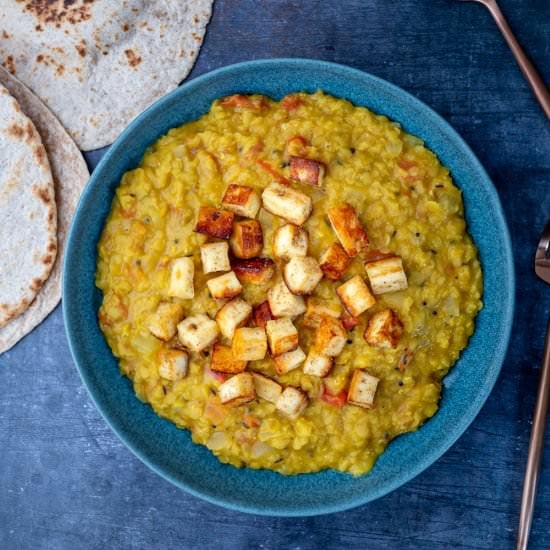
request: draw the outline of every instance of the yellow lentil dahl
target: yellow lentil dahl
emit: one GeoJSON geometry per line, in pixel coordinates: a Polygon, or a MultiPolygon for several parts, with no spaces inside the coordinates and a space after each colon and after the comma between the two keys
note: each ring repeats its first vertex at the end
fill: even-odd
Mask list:
{"type": "MultiPolygon", "coordinates": [[[[239,467],[268,468],[287,475],[332,468],[356,475],[367,473],[393,437],[416,429],[437,411],[442,379],[459,356],[474,328],[474,319],[481,306],[482,276],[475,246],[466,231],[461,194],[446,169],[419,139],[404,132],[396,122],[320,92],[313,94],[295,94],[277,102],[256,95],[236,103],[216,101],[207,115],[170,131],[147,150],[139,167],[124,174],[99,243],[96,282],[104,296],[99,313],[100,325],[115,356],[119,359],[121,371],[133,381],[135,393],[160,415],[191,431],[194,442],[206,445],[222,461],[239,467]],[[310,234],[309,254],[316,258],[336,239],[327,218],[328,208],[346,202],[353,204],[369,236],[371,250],[389,251],[401,257],[408,277],[409,289],[377,296],[377,304],[362,315],[358,326],[348,333],[349,340],[327,379],[304,374],[301,367],[277,377],[270,357],[249,363],[248,370],[264,373],[284,385],[300,386],[309,396],[309,404],[301,416],[292,420],[280,414],[272,403],[258,398],[241,406],[221,405],[218,394],[219,378],[209,370],[209,351],[190,354],[189,371],[185,378],[172,383],[159,375],[159,357],[170,345],[150,334],[146,323],[161,301],[180,302],[186,315],[206,313],[213,318],[220,305],[210,297],[205,282],[214,276],[202,274],[199,247],[207,238],[193,231],[199,206],[218,206],[228,184],[237,183],[261,190],[275,180],[284,181],[289,178],[287,142],[296,135],[305,155],[323,162],[327,169],[322,190],[294,185],[313,199],[313,213],[304,226],[310,234]],[[368,318],[385,307],[396,311],[405,328],[397,349],[382,349],[369,346],[362,337],[368,318]],[[195,266],[195,297],[191,301],[167,297],[171,259],[192,255],[195,266]],[[358,367],[380,379],[372,410],[344,403],[338,399],[358,367]]],[[[261,209],[258,217],[264,231],[264,256],[271,256],[273,231],[285,222],[261,209]]],[[[264,285],[245,284],[242,297],[251,305],[262,302],[274,280],[264,285]]],[[[334,283],[324,278],[313,295],[338,305],[334,283]]],[[[314,333],[297,320],[302,349],[309,349],[314,333]]],[[[354,259],[344,278],[366,273],[359,257],[354,259]]]]}

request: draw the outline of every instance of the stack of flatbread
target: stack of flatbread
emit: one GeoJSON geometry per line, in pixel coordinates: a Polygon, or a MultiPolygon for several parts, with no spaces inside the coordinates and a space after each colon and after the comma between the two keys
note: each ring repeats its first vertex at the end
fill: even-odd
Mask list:
{"type": "Polygon", "coordinates": [[[176,87],[189,73],[200,48],[211,13],[213,0],[54,0],[0,0],[0,64],[35,92],[56,115],[82,150],[91,150],[110,144],[134,117],[160,97],[176,87]]]}
{"type": "Polygon", "coordinates": [[[59,302],[63,251],[67,232],[80,194],[89,174],[79,148],[88,151],[110,144],[133,118],[160,97],[178,85],[189,73],[197,56],[212,10],[213,0],[1,0],[0,6],[0,220],[0,353],[7,350],[45,318],[59,302]]]}
{"type": "Polygon", "coordinates": [[[0,353],[7,350],[45,318],[59,302],[61,277],[62,257],[67,231],[81,191],[89,176],[85,162],[76,145],[56,118],[31,91],[0,67],[0,218],[2,222],[0,226],[0,353]]]}

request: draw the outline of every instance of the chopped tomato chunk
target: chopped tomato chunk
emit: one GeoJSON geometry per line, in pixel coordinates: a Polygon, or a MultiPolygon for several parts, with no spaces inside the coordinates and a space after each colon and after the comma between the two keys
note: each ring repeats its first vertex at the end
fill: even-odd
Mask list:
{"type": "Polygon", "coordinates": [[[244,413],[243,418],[243,422],[246,427],[251,428],[256,428],[260,426],[260,421],[255,417],[249,414],[244,413]]]}
{"type": "Polygon", "coordinates": [[[257,159],[257,163],[261,168],[275,179],[275,180],[283,185],[290,185],[290,181],[281,174],[274,169],[268,162],[262,159],[257,159]]]}
{"type": "Polygon", "coordinates": [[[245,109],[260,110],[266,106],[265,98],[261,97],[252,97],[244,95],[238,94],[233,94],[235,95],[228,96],[220,100],[220,105],[225,108],[232,108],[245,109]]]}
{"type": "Polygon", "coordinates": [[[358,324],[359,322],[357,318],[351,315],[347,312],[345,312],[341,317],[340,319],[345,329],[348,330],[355,328],[358,324]]]}
{"type": "Polygon", "coordinates": [[[417,166],[417,162],[415,161],[411,161],[404,159],[401,159],[397,160],[397,165],[398,163],[399,167],[407,171],[416,166],[417,166]]]}
{"type": "Polygon", "coordinates": [[[343,406],[346,402],[347,398],[347,394],[345,390],[343,390],[336,394],[331,393],[325,386],[323,393],[321,397],[321,400],[330,405],[339,408],[343,406]]]}
{"type": "Polygon", "coordinates": [[[257,327],[265,328],[267,321],[277,319],[273,315],[270,308],[268,301],[264,301],[253,308],[253,318],[255,323],[257,327]]]}
{"type": "Polygon", "coordinates": [[[247,153],[250,157],[254,157],[259,153],[263,151],[264,147],[264,143],[261,141],[259,141],[249,149],[247,153]]]}
{"type": "Polygon", "coordinates": [[[126,219],[132,219],[136,216],[137,210],[137,204],[134,202],[129,208],[121,210],[122,214],[122,216],[126,219]]]}
{"type": "Polygon", "coordinates": [[[281,107],[289,112],[294,110],[304,104],[303,100],[298,97],[294,95],[288,95],[281,100],[281,107]]]}

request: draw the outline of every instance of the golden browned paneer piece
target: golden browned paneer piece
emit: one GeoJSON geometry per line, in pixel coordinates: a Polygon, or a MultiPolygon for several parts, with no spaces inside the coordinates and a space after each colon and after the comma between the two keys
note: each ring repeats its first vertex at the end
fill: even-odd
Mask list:
{"type": "Polygon", "coordinates": [[[336,292],[346,309],[353,317],[357,317],[362,313],[374,305],[376,301],[362,277],[358,275],[356,275],[343,284],[336,288],[336,292]]]}
{"type": "Polygon", "coordinates": [[[347,333],[340,320],[330,317],[326,317],[322,319],[319,327],[316,332],[314,346],[316,351],[321,354],[332,357],[336,357],[342,352],[347,340],[347,333]]]}
{"type": "Polygon", "coordinates": [[[283,269],[283,277],[287,286],[292,293],[298,295],[304,295],[311,294],[315,289],[323,277],[323,274],[316,259],[309,257],[302,258],[293,256],[283,269]]]}
{"type": "Polygon", "coordinates": [[[351,260],[342,247],[342,246],[337,243],[332,243],[321,255],[319,261],[321,270],[322,270],[326,277],[332,280],[337,280],[341,279],[351,263],[351,260]]]}
{"type": "Polygon", "coordinates": [[[205,274],[229,271],[231,268],[228,252],[229,248],[227,242],[216,242],[214,243],[208,243],[201,246],[200,247],[202,267],[205,274]]]}
{"type": "Polygon", "coordinates": [[[226,210],[217,209],[213,207],[200,207],[199,210],[197,222],[194,231],[200,233],[213,237],[224,239],[229,239],[232,233],[234,217],[234,213],[226,210]]]}
{"type": "Polygon", "coordinates": [[[303,320],[304,327],[313,328],[318,328],[323,318],[326,316],[338,318],[342,315],[342,307],[340,303],[335,301],[333,302],[314,297],[308,297],[307,302],[306,311],[303,320]]]}
{"type": "Polygon", "coordinates": [[[194,297],[194,262],[192,257],[183,257],[172,260],[169,289],[167,293],[171,296],[183,299],[190,299],[194,297]]]}
{"type": "Polygon", "coordinates": [[[244,371],[247,365],[246,361],[239,360],[235,359],[231,347],[216,342],[213,347],[210,365],[211,371],[236,374],[244,371]]]}
{"type": "Polygon", "coordinates": [[[402,258],[394,256],[366,263],[365,268],[374,294],[381,294],[396,291],[407,289],[408,285],[407,278],[403,268],[402,258]]]}
{"type": "Polygon", "coordinates": [[[321,187],[325,173],[325,167],[323,163],[310,159],[293,156],[290,159],[290,177],[295,181],[305,184],[311,185],[315,187],[321,187]]]}
{"type": "Polygon", "coordinates": [[[254,380],[256,395],[260,398],[275,404],[282,392],[282,386],[272,379],[264,375],[254,372],[252,375],[254,380]]]}
{"type": "Polygon", "coordinates": [[[275,272],[275,264],[270,258],[258,257],[260,258],[242,259],[237,259],[232,261],[232,267],[237,276],[242,283],[246,283],[258,285],[264,284],[270,281],[275,272]]]}
{"type": "Polygon", "coordinates": [[[215,319],[223,336],[229,340],[232,340],[235,329],[246,324],[252,313],[252,307],[245,301],[240,298],[236,298],[223,305],[221,309],[217,313],[215,319]]]}
{"type": "Polygon", "coordinates": [[[283,390],[276,403],[276,409],[285,415],[292,419],[297,418],[305,409],[308,403],[308,398],[305,392],[297,388],[289,386],[283,390]]]}
{"type": "Polygon", "coordinates": [[[188,365],[188,355],[187,351],[171,349],[162,351],[159,355],[160,362],[159,367],[159,375],[163,378],[174,382],[183,378],[187,375],[188,365]]]}
{"type": "Polygon", "coordinates": [[[273,356],[276,356],[286,352],[292,351],[298,347],[298,333],[296,328],[290,318],[282,318],[280,319],[267,321],[265,328],[268,340],[269,348],[273,356]]]}
{"type": "Polygon", "coordinates": [[[235,358],[245,361],[251,361],[260,360],[264,358],[267,352],[267,339],[265,329],[258,327],[240,327],[235,330],[232,345],[233,354],[235,358]]]}
{"type": "Polygon", "coordinates": [[[304,299],[291,293],[284,281],[281,280],[272,287],[268,292],[268,302],[271,310],[275,317],[296,317],[301,314],[306,310],[304,299]]]}
{"type": "Polygon", "coordinates": [[[238,405],[254,400],[256,396],[254,381],[251,373],[247,372],[243,372],[233,376],[221,384],[219,388],[219,395],[221,403],[225,404],[238,405]]]}
{"type": "Polygon", "coordinates": [[[206,284],[213,298],[218,299],[228,298],[229,299],[238,296],[242,291],[242,286],[233,271],[227,273],[214,278],[207,281],[206,284]]]}
{"type": "Polygon", "coordinates": [[[306,359],[306,355],[300,347],[297,347],[295,350],[284,353],[273,358],[275,365],[275,369],[278,375],[283,375],[300,366],[306,359]]]}
{"type": "Polygon", "coordinates": [[[204,314],[197,315],[188,317],[182,321],[177,325],[179,341],[188,349],[195,352],[199,352],[211,346],[217,339],[219,335],[219,331],[217,323],[204,314]]]}
{"type": "Polygon", "coordinates": [[[263,235],[260,223],[256,220],[243,220],[234,223],[233,228],[233,232],[229,242],[233,253],[235,257],[243,259],[249,259],[259,255],[263,247],[263,235]]]}
{"type": "Polygon", "coordinates": [[[347,203],[328,209],[328,216],[333,229],[336,234],[346,253],[351,257],[355,256],[369,245],[368,237],[357,215],[354,207],[347,203]]]}
{"type": "Polygon", "coordinates": [[[305,257],[307,253],[309,237],[307,230],[292,224],[285,224],[276,230],[273,239],[273,255],[278,259],[287,261],[294,257],[305,257]]]}
{"type": "Polygon", "coordinates": [[[395,312],[390,309],[386,309],[377,313],[370,318],[369,322],[364,334],[365,339],[369,345],[381,348],[396,348],[403,333],[403,325],[395,312]]]}
{"type": "Polygon", "coordinates": [[[257,327],[265,328],[267,321],[275,319],[271,311],[268,301],[267,300],[253,307],[253,318],[254,322],[257,327]]]}
{"type": "Polygon", "coordinates": [[[285,160],[289,160],[291,156],[302,156],[306,154],[308,145],[308,140],[304,137],[300,135],[295,135],[288,139],[285,146],[284,155],[285,160]]]}
{"type": "Polygon", "coordinates": [[[374,402],[375,395],[379,381],[379,379],[369,374],[365,371],[360,369],[355,369],[350,385],[347,399],[348,403],[365,408],[371,408],[374,402]]]}
{"type": "Polygon", "coordinates": [[[312,209],[312,202],[309,196],[282,184],[273,182],[265,188],[262,194],[263,207],[269,212],[286,220],[296,225],[302,225],[310,216],[312,209]]]}
{"type": "Polygon", "coordinates": [[[184,318],[184,311],[182,305],[177,303],[161,302],[153,314],[149,317],[148,324],[149,331],[156,337],[164,341],[168,341],[174,337],[177,331],[177,324],[184,318]]]}
{"type": "Polygon", "coordinates": [[[304,364],[303,373],[319,377],[326,377],[330,372],[334,364],[334,358],[321,354],[312,348],[309,352],[304,364]]]}
{"type": "Polygon", "coordinates": [[[228,210],[233,212],[238,215],[249,218],[255,218],[259,210],[261,203],[259,195],[254,189],[248,186],[233,184],[228,186],[222,200],[222,206],[228,210]]]}

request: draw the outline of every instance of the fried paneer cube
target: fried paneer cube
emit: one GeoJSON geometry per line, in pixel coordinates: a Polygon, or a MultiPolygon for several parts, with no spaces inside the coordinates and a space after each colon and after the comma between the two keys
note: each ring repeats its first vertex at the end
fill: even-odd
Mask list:
{"type": "Polygon", "coordinates": [[[282,386],[274,380],[262,374],[254,372],[252,374],[254,381],[256,395],[261,398],[272,403],[276,403],[282,392],[282,386]]]}
{"type": "Polygon", "coordinates": [[[240,327],[235,330],[232,345],[233,354],[235,358],[245,361],[251,361],[260,360],[264,358],[267,352],[267,339],[265,330],[260,327],[240,327]]]}
{"type": "Polygon", "coordinates": [[[270,258],[258,257],[259,258],[243,259],[237,259],[232,261],[232,268],[241,282],[258,285],[265,284],[271,280],[275,272],[275,263],[270,258]]]}
{"type": "Polygon", "coordinates": [[[347,340],[347,333],[340,320],[330,317],[324,317],[321,322],[320,325],[315,334],[314,348],[320,354],[332,357],[336,357],[342,352],[347,340]]]}
{"type": "Polygon", "coordinates": [[[283,375],[299,367],[305,360],[306,356],[302,349],[299,346],[295,349],[278,355],[273,358],[275,365],[275,369],[278,375],[283,375]]]}
{"type": "Polygon", "coordinates": [[[403,325],[395,312],[390,309],[384,309],[371,317],[364,333],[364,337],[369,345],[381,348],[396,348],[403,333],[403,325]]]}
{"type": "Polygon", "coordinates": [[[296,225],[302,225],[310,216],[312,209],[312,202],[309,196],[294,189],[288,186],[273,182],[265,188],[262,194],[263,207],[269,212],[286,220],[296,225]]]}
{"type": "Polygon", "coordinates": [[[207,243],[201,246],[200,245],[201,260],[204,274],[207,274],[217,272],[225,272],[230,270],[231,268],[228,251],[229,249],[227,242],[216,242],[212,243],[207,243]]]}
{"type": "Polygon", "coordinates": [[[163,378],[174,382],[183,378],[187,375],[188,365],[188,352],[181,350],[171,349],[169,350],[165,350],[160,354],[159,375],[163,378]]]}
{"type": "Polygon", "coordinates": [[[234,213],[229,211],[215,208],[202,206],[199,209],[197,222],[194,231],[203,234],[213,237],[223,239],[229,239],[232,233],[234,217],[234,213]]]}
{"type": "Polygon", "coordinates": [[[380,294],[407,289],[408,285],[407,278],[403,268],[402,258],[394,256],[366,263],[365,267],[373,293],[380,294]]]}
{"type": "Polygon", "coordinates": [[[323,183],[323,179],[326,171],[324,164],[318,161],[301,157],[291,156],[289,161],[290,167],[290,177],[295,181],[305,184],[311,185],[315,187],[321,187],[323,183]]]}
{"type": "Polygon", "coordinates": [[[288,288],[293,294],[300,295],[304,295],[311,294],[315,289],[323,277],[323,273],[316,259],[311,257],[292,257],[283,270],[283,278],[288,288]]]}
{"type": "Polygon", "coordinates": [[[352,316],[357,317],[362,313],[374,305],[376,301],[362,277],[358,275],[356,275],[338,287],[337,286],[336,292],[346,309],[352,316]]]}
{"type": "Polygon", "coordinates": [[[304,299],[300,296],[296,296],[289,290],[284,281],[281,280],[272,287],[268,292],[268,302],[271,310],[275,317],[296,317],[301,314],[306,310],[304,299]]]}
{"type": "Polygon", "coordinates": [[[182,321],[177,325],[178,333],[178,338],[182,345],[188,349],[195,352],[199,352],[211,346],[217,339],[219,335],[219,331],[217,323],[204,314],[200,314],[188,317],[182,321]]]}
{"type": "Polygon", "coordinates": [[[326,377],[330,372],[334,364],[334,358],[329,356],[324,355],[318,352],[313,348],[309,351],[304,364],[303,373],[319,377],[326,377]]]}
{"type": "Polygon", "coordinates": [[[235,298],[223,305],[216,315],[215,319],[218,324],[221,334],[229,340],[232,340],[235,329],[246,324],[252,313],[252,307],[245,301],[240,298],[235,298]]]}
{"type": "Polygon", "coordinates": [[[242,372],[246,369],[247,363],[246,361],[236,359],[233,354],[231,347],[216,342],[213,347],[210,365],[210,369],[215,372],[219,372],[235,374],[242,372]]]}
{"type": "Polygon", "coordinates": [[[321,255],[319,261],[320,267],[326,277],[335,281],[341,279],[351,263],[351,260],[342,247],[342,246],[337,243],[332,243],[321,255]]]}
{"type": "Polygon", "coordinates": [[[360,369],[355,369],[350,385],[347,399],[348,403],[365,408],[372,408],[379,381],[377,377],[371,375],[365,371],[360,369]]]}
{"type": "Polygon", "coordinates": [[[232,252],[235,257],[243,259],[248,259],[259,255],[263,248],[263,233],[260,223],[256,220],[244,220],[233,223],[233,232],[229,242],[231,247],[232,252]]]}
{"type": "Polygon", "coordinates": [[[306,409],[308,402],[308,398],[306,393],[299,389],[288,385],[283,391],[276,402],[276,409],[285,415],[292,419],[297,418],[306,409]]]}
{"type": "Polygon", "coordinates": [[[238,296],[242,291],[242,286],[239,281],[234,272],[232,271],[211,279],[206,282],[208,288],[212,297],[216,299],[231,298],[238,296]]]}
{"type": "Polygon", "coordinates": [[[323,300],[312,296],[307,298],[307,304],[305,314],[303,320],[304,326],[311,328],[318,328],[323,318],[327,316],[335,318],[339,318],[342,313],[342,307],[340,302],[323,300]]]}
{"type": "Polygon", "coordinates": [[[304,229],[293,224],[285,224],[275,231],[273,239],[273,253],[276,258],[287,261],[294,257],[305,257],[307,253],[309,239],[308,232],[304,229]]]}
{"type": "Polygon", "coordinates": [[[233,376],[221,384],[218,388],[220,400],[223,404],[227,404],[238,405],[249,402],[255,399],[256,395],[254,381],[251,373],[247,372],[243,372],[233,376]]]}
{"type": "Polygon", "coordinates": [[[170,279],[169,290],[168,292],[170,296],[177,297],[183,299],[190,299],[194,297],[194,262],[192,257],[180,257],[182,258],[177,258],[172,261],[170,279]]]}
{"type": "Polygon", "coordinates": [[[261,205],[261,200],[259,194],[251,187],[242,185],[232,184],[228,186],[222,199],[222,206],[226,209],[233,212],[238,215],[248,218],[255,218],[261,205]]]}
{"type": "Polygon", "coordinates": [[[184,315],[183,307],[180,303],[161,302],[153,314],[148,318],[148,329],[154,336],[164,341],[168,341],[174,337],[177,332],[177,324],[183,319],[184,315]]]}
{"type": "Polygon", "coordinates": [[[348,256],[353,257],[355,256],[369,245],[369,240],[366,232],[361,223],[353,206],[348,203],[344,203],[328,210],[328,216],[333,229],[348,256]]]}
{"type": "Polygon", "coordinates": [[[279,318],[281,319],[267,321],[265,328],[269,346],[272,355],[275,356],[291,351],[297,348],[299,343],[297,330],[290,318],[279,318]]]}

